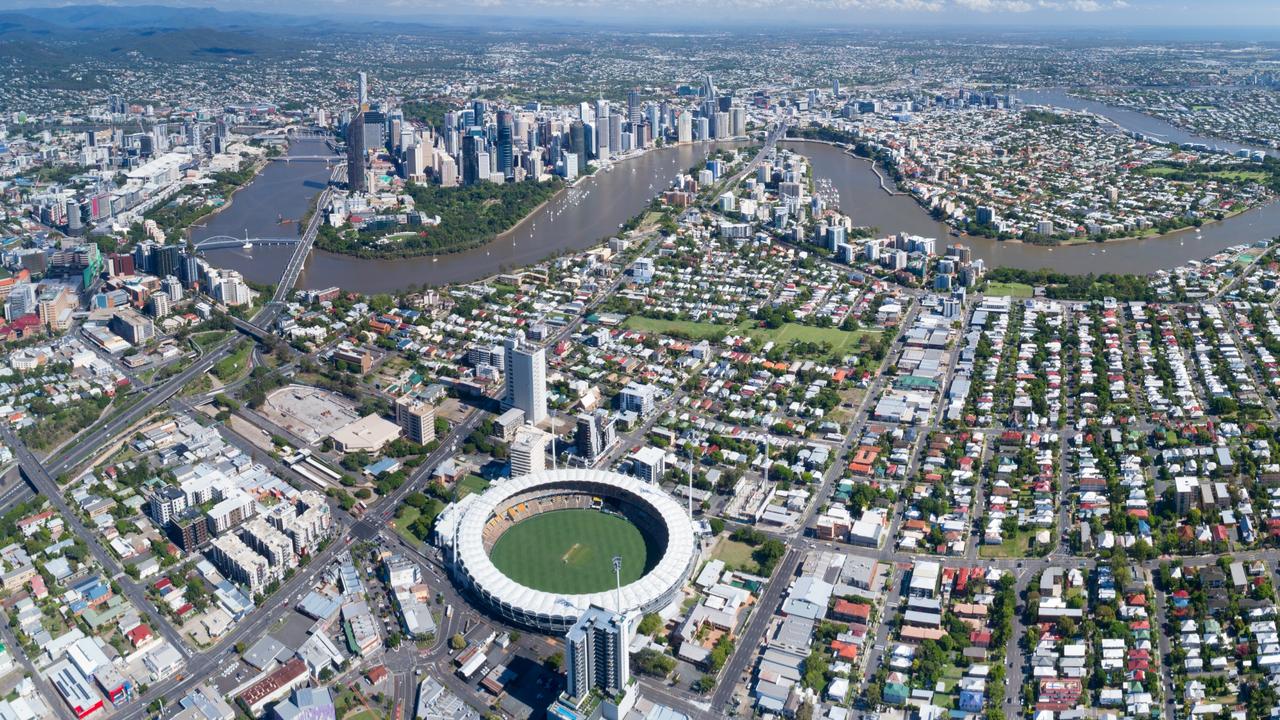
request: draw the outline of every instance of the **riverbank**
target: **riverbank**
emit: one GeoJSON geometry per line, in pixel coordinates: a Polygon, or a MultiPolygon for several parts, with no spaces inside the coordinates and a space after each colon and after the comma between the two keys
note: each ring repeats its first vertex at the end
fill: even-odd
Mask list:
{"type": "Polygon", "coordinates": [[[1053,243],[1031,243],[1018,238],[1002,239],[962,233],[958,236],[962,239],[982,238],[1005,244],[1025,245],[1050,249],[1094,245],[1105,245],[1142,240],[1172,238],[1183,233],[1194,231],[1201,231],[1205,228],[1222,223],[1251,211],[1280,205],[1280,198],[1270,202],[1225,213],[1222,219],[1206,219],[1199,226],[1192,224],[1179,228],[1162,232],[1153,228],[1138,234],[1102,239],[1089,236],[1077,236],[1053,243]]]}
{"type": "Polygon", "coordinates": [[[849,157],[869,163],[872,170],[878,178],[880,189],[890,196],[903,196],[911,194],[896,189],[896,181],[893,190],[886,185],[886,179],[879,170],[876,162],[872,159],[857,155],[847,143],[841,143],[813,138],[787,137],[783,140],[790,142],[796,142],[817,143],[839,148],[849,157]]]}
{"type": "Polygon", "coordinates": [[[914,198],[888,195],[880,189],[877,176],[861,163],[854,163],[840,147],[826,143],[786,145],[798,139],[788,137],[781,144],[809,157],[813,177],[828,180],[839,195],[841,210],[858,226],[879,228],[881,235],[904,233],[965,244],[971,248],[974,258],[984,259],[988,268],[1007,267],[1030,270],[1049,269],[1070,274],[1098,273],[1100,260],[1105,260],[1105,272],[1146,274],[1208,257],[1228,247],[1270,238],[1280,226],[1280,201],[1245,210],[1224,220],[1204,224],[1197,233],[1185,231],[1099,243],[1091,241],[1068,245],[1049,246],[954,233],[953,227],[931,217],[914,198]]]}
{"type": "Polygon", "coordinates": [[[406,260],[467,252],[493,243],[560,194],[564,184],[556,177],[547,180],[512,183],[483,182],[467,186],[451,187],[410,183],[403,193],[413,200],[398,210],[404,212],[413,211],[423,216],[435,216],[436,220],[413,225],[401,224],[389,228],[359,229],[344,223],[342,227],[323,226],[316,240],[316,247],[331,253],[367,260],[406,260]]]}
{"type": "Polygon", "coordinates": [[[233,205],[237,194],[254,183],[259,177],[263,170],[271,164],[269,159],[263,158],[256,158],[255,163],[259,165],[253,169],[252,175],[248,181],[238,186],[225,196],[224,203],[208,213],[200,217],[198,222],[193,223],[184,228],[183,233],[184,240],[191,240],[195,228],[205,228],[222,213],[230,209],[233,205]]]}
{"type": "MultiPolygon", "coordinates": [[[[1011,245],[1022,245],[1049,249],[1088,245],[1105,245],[1124,242],[1172,237],[1183,232],[1197,230],[1220,223],[1253,210],[1269,207],[1280,203],[1280,199],[1274,198],[1267,202],[1224,213],[1223,218],[1205,218],[1199,226],[1192,224],[1179,228],[1162,232],[1152,229],[1133,234],[1102,239],[1091,236],[1075,236],[1049,243],[1036,243],[1017,238],[1000,238],[966,233],[950,219],[939,221],[949,228],[948,236],[964,240],[980,239],[1011,245]]],[[[842,155],[857,160],[867,162],[878,181],[880,189],[890,196],[907,196],[926,214],[932,212],[917,195],[908,192],[890,190],[886,185],[886,179],[879,170],[875,161],[854,153],[848,144],[813,138],[798,138],[786,137],[785,142],[810,143],[825,145],[840,150],[842,155]]],[[[1109,118],[1103,118],[1114,124],[1109,118]]],[[[1124,129],[1116,124],[1119,129],[1124,129]]]]}
{"type": "MultiPolygon", "coordinates": [[[[594,246],[618,233],[620,226],[645,209],[673,178],[701,162],[709,151],[742,147],[746,141],[667,145],[617,163],[613,172],[598,172],[574,186],[573,194],[558,192],[515,225],[497,241],[463,252],[396,260],[366,259],[313,249],[298,280],[299,288],[320,289],[335,286],[352,291],[370,294],[470,282],[514,268],[525,267],[566,252],[576,252],[594,246]],[[589,190],[590,198],[574,202],[580,192],[589,190]]],[[[242,236],[246,228],[254,235],[270,234],[263,221],[269,217],[273,223],[280,211],[291,217],[301,217],[328,176],[314,163],[271,163],[252,192],[238,196],[235,211],[223,214],[196,238],[214,235],[242,236]]],[[[292,255],[285,247],[256,246],[250,250],[226,247],[205,253],[212,264],[241,272],[248,281],[275,282],[292,255]]]]}

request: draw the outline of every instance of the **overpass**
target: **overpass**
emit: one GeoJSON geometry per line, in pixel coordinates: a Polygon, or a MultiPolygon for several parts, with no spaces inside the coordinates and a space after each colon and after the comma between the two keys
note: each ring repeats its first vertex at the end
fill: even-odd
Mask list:
{"type": "Polygon", "coordinates": [[[196,241],[194,245],[197,250],[206,250],[236,247],[241,247],[247,243],[254,246],[271,246],[294,245],[301,241],[296,237],[243,238],[238,238],[227,235],[216,235],[196,241]]]}
{"type": "Polygon", "coordinates": [[[237,330],[250,336],[260,342],[265,342],[270,338],[275,336],[269,330],[260,325],[250,322],[238,317],[230,316],[233,324],[237,330]]]}

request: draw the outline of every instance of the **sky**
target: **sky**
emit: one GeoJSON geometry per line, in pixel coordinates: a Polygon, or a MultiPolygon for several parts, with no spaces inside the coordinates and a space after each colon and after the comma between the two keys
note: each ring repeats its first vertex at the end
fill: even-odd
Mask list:
{"type": "MultiPolygon", "coordinates": [[[[106,0],[93,5],[134,4],[200,6],[231,10],[301,14],[430,20],[432,16],[482,17],[496,15],[618,24],[639,21],[648,24],[743,22],[779,27],[809,25],[950,26],[1041,29],[1092,28],[1118,30],[1147,27],[1217,27],[1252,28],[1280,26],[1280,0],[641,0],[391,0],[210,0],[106,0]]],[[[0,0],[0,10],[85,3],[80,0],[0,0]]]]}

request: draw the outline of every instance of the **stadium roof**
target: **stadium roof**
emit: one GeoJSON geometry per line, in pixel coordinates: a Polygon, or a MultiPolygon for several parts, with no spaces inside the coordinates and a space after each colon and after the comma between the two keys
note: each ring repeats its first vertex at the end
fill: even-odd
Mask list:
{"type": "Polygon", "coordinates": [[[663,556],[651,571],[632,583],[623,586],[620,591],[624,612],[648,606],[684,582],[696,556],[697,545],[690,519],[682,505],[658,487],[635,478],[607,471],[578,468],[538,472],[497,484],[475,498],[466,509],[458,524],[456,557],[465,567],[473,582],[499,601],[520,609],[526,613],[556,617],[575,617],[592,605],[613,609],[617,606],[615,591],[580,594],[552,593],[529,588],[510,579],[495,567],[484,547],[483,530],[488,519],[511,498],[543,485],[578,482],[611,485],[641,500],[651,514],[662,521],[667,530],[668,542],[663,556]]]}

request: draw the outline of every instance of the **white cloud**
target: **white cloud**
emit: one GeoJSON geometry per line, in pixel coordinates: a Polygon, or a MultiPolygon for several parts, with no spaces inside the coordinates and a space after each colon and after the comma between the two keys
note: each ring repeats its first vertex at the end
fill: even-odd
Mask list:
{"type": "Polygon", "coordinates": [[[955,0],[955,4],[960,7],[969,10],[986,13],[995,12],[1027,12],[1033,9],[1031,3],[1024,0],[955,0]]]}

